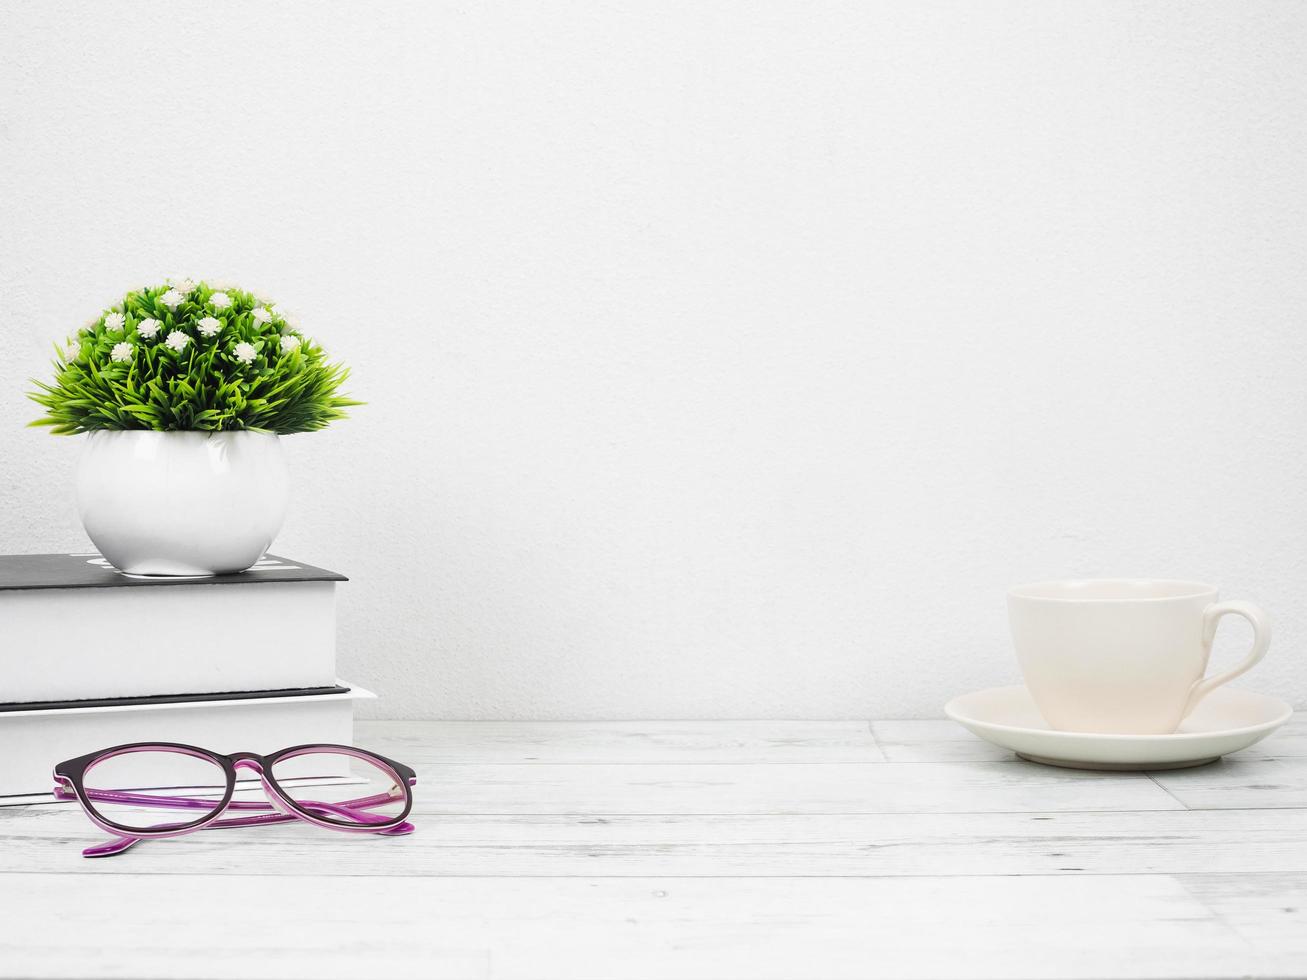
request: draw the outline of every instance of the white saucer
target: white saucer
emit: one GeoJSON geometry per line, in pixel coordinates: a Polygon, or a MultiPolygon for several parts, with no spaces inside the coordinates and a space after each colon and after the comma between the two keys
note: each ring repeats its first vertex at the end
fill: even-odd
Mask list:
{"type": "Polygon", "coordinates": [[[1222,686],[1204,698],[1176,733],[1160,735],[1123,735],[1053,731],[1041,716],[1025,686],[1021,685],[982,690],[955,698],[945,706],[946,714],[971,732],[1030,761],[1062,767],[1104,770],[1149,770],[1172,769],[1202,765],[1257,743],[1290,719],[1293,710],[1280,699],[1222,686]]]}

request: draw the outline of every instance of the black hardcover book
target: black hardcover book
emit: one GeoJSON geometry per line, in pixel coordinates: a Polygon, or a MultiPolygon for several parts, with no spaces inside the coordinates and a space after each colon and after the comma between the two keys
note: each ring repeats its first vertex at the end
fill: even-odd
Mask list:
{"type": "Polygon", "coordinates": [[[335,588],[345,575],[271,554],[243,573],[203,577],[141,577],[122,574],[95,553],[0,556],[0,619],[6,638],[0,646],[0,704],[17,705],[151,698],[206,697],[221,694],[336,688],[335,588]]]}
{"type": "Polygon", "coordinates": [[[348,581],[344,575],[300,562],[271,555],[264,556],[253,569],[233,574],[175,577],[127,575],[113,568],[105,559],[94,553],[78,554],[0,555],[0,590],[147,587],[198,585],[256,584],[275,582],[327,582],[348,581]]]}

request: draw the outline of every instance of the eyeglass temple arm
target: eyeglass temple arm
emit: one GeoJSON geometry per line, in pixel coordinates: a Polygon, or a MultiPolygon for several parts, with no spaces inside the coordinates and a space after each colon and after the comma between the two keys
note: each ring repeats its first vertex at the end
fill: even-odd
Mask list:
{"type": "MultiPolygon", "coordinates": [[[[203,830],[218,829],[287,822],[301,819],[296,815],[287,813],[275,812],[248,817],[219,820],[202,828],[203,830]]],[[[120,853],[140,842],[141,838],[129,836],[115,836],[106,842],[83,849],[83,856],[88,858],[108,856],[120,853]]],[[[414,825],[406,821],[395,826],[376,831],[377,835],[400,836],[412,833],[415,829],[414,825]]],[[[362,817],[377,815],[358,813],[339,806],[331,808],[341,811],[340,815],[365,822],[362,817]]]]}
{"type": "MultiPolygon", "coordinates": [[[[287,822],[300,819],[296,814],[277,811],[269,804],[239,801],[246,810],[255,808],[271,811],[254,816],[218,820],[200,829],[228,828],[287,822]]],[[[83,849],[83,856],[89,858],[111,856],[122,852],[139,842],[141,838],[120,835],[102,843],[83,849]]],[[[330,804],[319,801],[303,801],[302,806],[320,813],[334,812],[340,816],[362,822],[374,817],[381,821],[386,818],[338,804],[330,804]]],[[[144,797],[155,802],[146,805],[168,807],[169,799],[182,806],[211,805],[211,801],[205,801],[188,798],[168,798],[144,797]]],[[[406,821],[398,825],[378,831],[378,835],[399,836],[413,832],[414,826],[406,821]]],[[[395,798],[387,794],[350,802],[356,807],[381,804],[395,798]]],[[[135,794],[106,793],[101,791],[87,791],[90,798],[135,796],[135,794]]],[[[112,802],[127,802],[120,800],[100,800],[112,802]]],[[[70,792],[69,798],[76,798],[70,792]]]]}
{"type": "MultiPolygon", "coordinates": [[[[363,798],[332,803],[311,800],[299,801],[301,806],[322,815],[331,814],[362,823],[385,822],[388,818],[380,815],[363,812],[368,808],[383,805],[397,798],[392,792],[363,798]]],[[[213,809],[214,800],[185,797],[169,797],[111,791],[85,790],[88,798],[97,801],[161,808],[186,809],[213,809]]],[[[254,810],[260,811],[259,816],[223,819],[216,821],[202,829],[233,827],[282,822],[299,819],[297,815],[283,812],[266,802],[250,801],[232,801],[227,809],[254,810]]],[[[57,799],[76,800],[76,794],[59,785],[54,792],[57,799]]],[[[406,823],[379,833],[393,834],[411,832],[411,825],[406,823]]]]}
{"type": "MultiPolygon", "coordinates": [[[[161,808],[184,809],[213,809],[214,799],[174,796],[166,796],[89,789],[85,791],[88,798],[95,801],[161,808]]],[[[361,814],[354,812],[392,802],[398,797],[390,792],[357,799],[330,803],[319,801],[297,801],[308,809],[320,808],[350,818],[364,818],[377,816],[373,814],[361,814]]],[[[265,811],[279,816],[281,811],[265,801],[238,801],[229,802],[228,809],[265,811]]],[[[77,800],[74,792],[61,785],[54,788],[53,795],[59,800],[77,800]]],[[[212,826],[224,825],[227,821],[217,821],[212,826]]],[[[262,823],[258,818],[249,818],[262,823]]]]}
{"type": "MultiPolygon", "coordinates": [[[[187,797],[167,797],[109,791],[85,790],[87,797],[100,802],[117,802],[135,805],[182,809],[210,809],[214,803],[211,799],[187,797]]],[[[319,801],[303,801],[302,806],[320,813],[333,812],[348,819],[366,822],[372,817],[383,820],[379,815],[357,812],[370,807],[383,805],[397,798],[392,791],[382,794],[332,804],[319,801]]],[[[200,829],[224,828],[285,822],[298,819],[298,815],[278,811],[271,804],[257,801],[232,801],[227,808],[263,811],[256,816],[218,820],[200,829]]],[[[122,852],[139,842],[141,837],[117,836],[101,844],[83,849],[83,856],[89,858],[111,856],[122,852]]],[[[376,833],[396,837],[413,832],[414,826],[407,821],[376,833]]],[[[52,795],[59,800],[74,801],[79,798],[70,787],[60,783],[54,787],[52,795]]],[[[409,786],[414,786],[418,780],[414,777],[406,780],[409,786]]]]}

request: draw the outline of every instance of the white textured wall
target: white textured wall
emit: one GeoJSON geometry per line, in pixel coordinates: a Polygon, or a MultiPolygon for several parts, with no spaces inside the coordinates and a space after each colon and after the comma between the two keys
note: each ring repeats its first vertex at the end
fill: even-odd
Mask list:
{"type": "MultiPolygon", "coordinates": [[[[624,3],[353,5],[2,2],[0,8],[0,551],[82,547],[68,489],[78,443],[25,428],[24,378],[45,372],[47,345],[125,287],[172,272],[227,277],[272,292],[356,370],[353,391],[371,404],[331,432],[287,439],[298,495],[277,550],[344,570],[342,673],[381,692],[379,714],[440,717],[931,716],[951,694],[1015,678],[1002,603],[1006,584],[1037,577],[1112,573],[1201,577],[1270,607],[1279,631],[1266,665],[1244,683],[1307,705],[1307,315],[1307,6],[1293,3],[624,3]]],[[[1247,636],[1230,625],[1224,658],[1247,636]]]]}

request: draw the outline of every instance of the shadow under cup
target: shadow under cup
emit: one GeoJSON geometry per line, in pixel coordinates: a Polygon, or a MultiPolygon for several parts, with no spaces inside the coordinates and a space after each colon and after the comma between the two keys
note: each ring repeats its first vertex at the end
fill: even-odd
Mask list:
{"type": "Polygon", "coordinates": [[[1198,582],[1175,580],[1107,579],[1054,581],[1015,587],[1008,592],[1009,621],[1017,656],[1030,694],[1051,728],[1075,732],[1154,735],[1172,733],[1203,696],[1254,665],[1264,654],[1270,638],[1265,613],[1248,603],[1219,603],[1217,587],[1198,582]],[[1217,621],[1229,612],[1250,620],[1256,634],[1253,652],[1237,668],[1204,681],[1217,621]]]}

